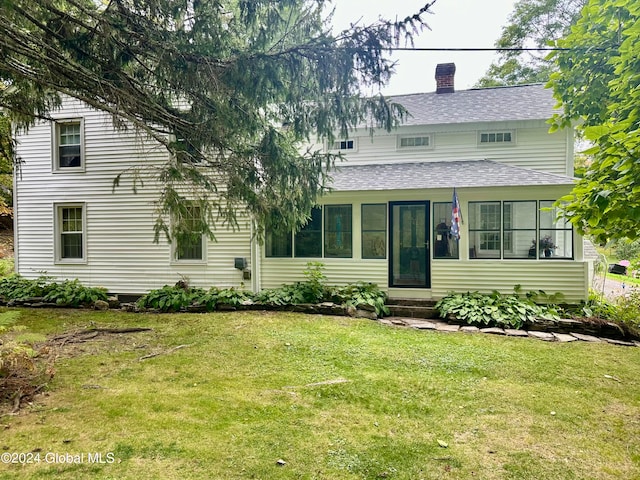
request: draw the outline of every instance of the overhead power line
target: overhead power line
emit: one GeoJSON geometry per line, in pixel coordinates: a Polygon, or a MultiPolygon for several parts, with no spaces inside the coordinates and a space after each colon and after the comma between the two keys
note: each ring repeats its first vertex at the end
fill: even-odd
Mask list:
{"type": "Polygon", "coordinates": [[[467,51],[471,52],[476,51],[549,51],[583,51],[587,50],[596,51],[603,51],[607,49],[603,48],[592,47],[587,49],[564,48],[554,47],[514,47],[498,48],[494,47],[490,48],[464,47],[449,48],[435,47],[431,48],[415,47],[394,47],[387,50],[394,51],[467,51]]]}

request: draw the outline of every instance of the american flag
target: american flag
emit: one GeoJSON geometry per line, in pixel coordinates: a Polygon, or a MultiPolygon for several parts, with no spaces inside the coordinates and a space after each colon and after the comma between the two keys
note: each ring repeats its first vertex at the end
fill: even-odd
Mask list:
{"type": "Polygon", "coordinates": [[[452,237],[456,240],[460,240],[460,233],[461,213],[459,200],[457,194],[455,186],[453,192],[452,206],[451,229],[450,228],[452,237]]]}

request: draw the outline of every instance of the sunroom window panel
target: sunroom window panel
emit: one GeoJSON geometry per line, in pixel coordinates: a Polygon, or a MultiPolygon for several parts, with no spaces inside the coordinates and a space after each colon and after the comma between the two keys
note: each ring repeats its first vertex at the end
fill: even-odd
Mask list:
{"type": "Polygon", "coordinates": [[[501,258],[501,202],[497,201],[495,202],[469,202],[469,209],[470,258],[501,258]]]}
{"type": "Polygon", "coordinates": [[[361,220],[362,230],[361,234],[362,240],[362,258],[367,259],[382,259],[386,258],[387,216],[387,208],[386,204],[363,204],[361,208],[361,220]]]}
{"type": "Polygon", "coordinates": [[[291,232],[285,232],[267,231],[265,238],[265,257],[280,257],[284,258],[292,256],[292,236],[291,232]]]}
{"type": "Polygon", "coordinates": [[[540,209],[539,216],[540,227],[538,243],[539,258],[548,259],[572,259],[574,254],[573,249],[573,229],[571,224],[565,219],[558,216],[558,210],[553,201],[540,201],[540,209]]]}
{"type": "Polygon", "coordinates": [[[451,226],[452,202],[439,202],[433,204],[433,210],[434,228],[433,237],[434,241],[433,258],[438,258],[459,259],[459,242],[451,235],[451,226]]]}
{"type": "Polygon", "coordinates": [[[313,208],[311,212],[311,217],[306,224],[300,231],[295,234],[294,243],[294,248],[295,256],[304,258],[313,257],[322,257],[322,208],[313,208]]]}
{"type": "Polygon", "coordinates": [[[324,257],[348,258],[352,257],[352,205],[326,205],[325,210],[324,237],[324,257]]]}
{"type": "Polygon", "coordinates": [[[532,250],[536,236],[536,221],[537,203],[534,201],[514,201],[503,203],[503,229],[504,247],[503,254],[504,258],[535,258],[535,248],[532,250]]]}

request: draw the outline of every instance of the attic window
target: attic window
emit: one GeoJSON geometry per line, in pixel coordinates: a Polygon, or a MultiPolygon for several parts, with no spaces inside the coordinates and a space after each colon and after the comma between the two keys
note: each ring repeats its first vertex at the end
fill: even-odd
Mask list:
{"type": "Polygon", "coordinates": [[[402,136],[398,138],[398,149],[424,149],[431,148],[433,143],[431,135],[422,135],[420,136],[402,136]]]}
{"type": "Polygon", "coordinates": [[[356,143],[354,139],[343,139],[345,140],[340,140],[333,142],[330,149],[333,150],[340,150],[338,151],[347,150],[355,150],[356,148],[356,143]]]}
{"type": "Polygon", "coordinates": [[[514,143],[515,133],[512,131],[494,131],[490,132],[479,132],[479,142],[481,145],[494,144],[510,144],[514,143]]]}

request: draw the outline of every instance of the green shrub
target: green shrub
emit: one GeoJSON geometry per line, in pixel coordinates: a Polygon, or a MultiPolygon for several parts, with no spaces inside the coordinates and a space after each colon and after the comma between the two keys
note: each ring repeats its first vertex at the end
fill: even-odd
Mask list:
{"type": "Polygon", "coordinates": [[[305,289],[300,287],[302,282],[298,282],[290,285],[283,285],[278,288],[264,290],[256,294],[254,298],[256,301],[263,304],[279,306],[305,303],[305,297],[304,293],[305,289]]]}
{"type": "Polygon", "coordinates": [[[626,326],[631,330],[637,331],[640,330],[640,291],[634,290],[627,295],[623,296],[617,298],[615,305],[613,316],[609,317],[614,321],[626,326]]]}
{"type": "Polygon", "coordinates": [[[191,288],[183,282],[179,282],[175,285],[171,286],[166,285],[160,289],[150,291],[149,293],[139,299],[137,303],[138,307],[156,309],[165,312],[177,312],[186,308],[197,302],[199,298],[205,298],[205,290],[198,288],[191,288]]]}
{"type": "Polygon", "coordinates": [[[51,283],[49,278],[42,276],[34,280],[29,280],[24,278],[18,274],[13,274],[0,280],[0,296],[6,300],[23,300],[36,297],[43,297],[55,288],[55,284],[51,283]]]}
{"type": "Polygon", "coordinates": [[[634,240],[625,239],[621,239],[614,242],[613,249],[617,258],[621,260],[625,259],[630,260],[640,256],[640,239],[634,240]]]}
{"type": "Polygon", "coordinates": [[[377,316],[389,315],[389,310],[385,304],[387,297],[385,293],[375,284],[367,282],[358,282],[353,284],[349,284],[343,287],[335,287],[333,294],[334,302],[356,307],[360,305],[368,305],[374,308],[377,316]]]}
{"type": "Polygon", "coordinates": [[[47,286],[49,290],[44,296],[44,301],[49,302],[54,302],[58,305],[63,306],[71,306],[76,307],[82,305],[86,306],[94,304],[98,300],[106,301],[108,298],[106,289],[99,287],[88,287],[84,286],[76,279],[74,280],[67,280],[61,283],[52,283],[47,286]]]}
{"type": "Polygon", "coordinates": [[[13,258],[8,258],[4,259],[0,259],[0,277],[3,277],[11,274],[14,270],[14,262],[13,258]]]}
{"type": "Polygon", "coordinates": [[[219,289],[213,286],[206,295],[216,299],[216,304],[221,304],[235,306],[242,304],[245,300],[251,299],[252,295],[248,292],[236,289],[232,287],[224,289],[219,289]]]}
{"type": "Polygon", "coordinates": [[[495,326],[506,328],[521,328],[525,322],[532,322],[537,318],[559,319],[556,309],[551,306],[538,305],[532,299],[527,297],[523,298],[516,293],[509,295],[503,295],[497,292],[488,295],[475,292],[451,293],[437,302],[435,306],[441,317],[445,318],[451,314],[459,320],[471,325],[486,327],[495,326]]]}

